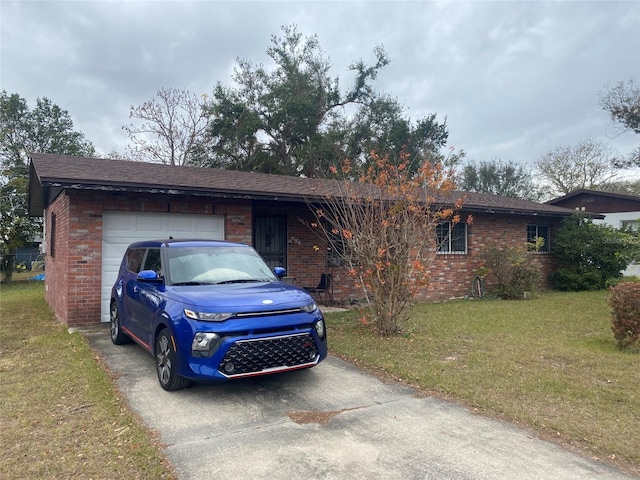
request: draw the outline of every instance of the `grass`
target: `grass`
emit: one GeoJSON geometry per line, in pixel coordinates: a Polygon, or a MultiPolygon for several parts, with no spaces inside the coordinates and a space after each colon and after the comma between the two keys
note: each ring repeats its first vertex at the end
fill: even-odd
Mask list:
{"type": "Polygon", "coordinates": [[[82,335],[70,332],[56,320],[44,299],[42,282],[0,285],[0,448],[2,455],[0,462],[0,477],[4,480],[29,478],[100,479],[170,479],[175,477],[170,464],[162,455],[155,437],[128,408],[114,387],[111,379],[95,356],[82,335]]]}
{"type": "MultiPolygon", "coordinates": [[[[542,435],[639,476],[640,470],[640,352],[617,350],[609,324],[608,293],[602,292],[542,294],[528,301],[467,300],[417,305],[403,336],[381,339],[358,320],[358,312],[327,313],[329,340],[332,351],[371,371],[409,383],[428,393],[466,404],[474,410],[534,429],[542,435]]],[[[0,449],[0,478],[96,478],[167,479],[176,478],[153,433],[146,429],[121,398],[108,375],[80,333],[69,334],[66,328],[58,323],[45,301],[41,282],[0,285],[0,449]]]]}
{"type": "Polygon", "coordinates": [[[332,351],[365,368],[408,383],[431,394],[458,401],[480,412],[532,428],[544,437],[573,447],[584,454],[606,461],[636,475],[640,473],[640,352],[618,350],[610,326],[608,292],[583,292],[579,293],[545,293],[527,301],[464,300],[416,305],[403,336],[381,339],[360,321],[356,311],[328,315],[329,341],[332,351]]]}

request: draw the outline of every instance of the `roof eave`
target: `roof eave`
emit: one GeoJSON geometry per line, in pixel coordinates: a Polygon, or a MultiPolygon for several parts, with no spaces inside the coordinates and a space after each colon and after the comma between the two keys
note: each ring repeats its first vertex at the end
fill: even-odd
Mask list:
{"type": "Polygon", "coordinates": [[[244,199],[256,200],[289,201],[293,201],[306,202],[310,200],[321,200],[321,196],[313,196],[303,197],[299,195],[276,192],[253,193],[235,190],[215,189],[217,190],[205,189],[198,189],[169,186],[154,186],[152,187],[140,184],[118,185],[98,183],[74,182],[68,182],[56,180],[44,180],[39,184],[44,188],[59,188],[80,191],[97,191],[117,193],[138,193],[195,196],[217,198],[244,199]]]}
{"type": "MultiPolygon", "coordinates": [[[[521,209],[508,209],[485,207],[463,205],[461,211],[474,213],[495,214],[515,215],[526,216],[555,217],[565,218],[570,216],[574,213],[572,211],[562,212],[536,211],[521,209]]],[[[594,214],[594,218],[597,218],[594,214]]],[[[603,216],[598,216],[603,218],[603,216]]]]}

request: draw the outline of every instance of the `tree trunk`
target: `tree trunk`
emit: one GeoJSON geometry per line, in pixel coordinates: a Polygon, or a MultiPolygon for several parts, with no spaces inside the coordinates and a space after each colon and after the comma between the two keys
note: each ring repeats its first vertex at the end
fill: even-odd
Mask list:
{"type": "Polygon", "coordinates": [[[1,266],[2,268],[3,278],[2,283],[10,283],[12,280],[12,276],[15,264],[15,254],[6,254],[2,256],[1,266]]]}

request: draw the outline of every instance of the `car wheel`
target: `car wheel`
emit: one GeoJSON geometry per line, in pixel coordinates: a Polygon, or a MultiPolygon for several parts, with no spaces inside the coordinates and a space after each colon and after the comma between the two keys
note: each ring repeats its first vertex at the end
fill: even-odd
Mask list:
{"type": "Polygon", "coordinates": [[[131,339],[122,331],[121,326],[121,322],[117,302],[113,301],[110,307],[110,335],[111,339],[114,344],[119,345],[130,343],[131,339]]]}
{"type": "Polygon", "coordinates": [[[156,341],[155,355],[156,357],[156,367],[159,383],[164,390],[171,391],[179,390],[189,386],[190,380],[177,374],[177,365],[176,354],[171,337],[167,329],[163,329],[159,334],[156,341]]]}

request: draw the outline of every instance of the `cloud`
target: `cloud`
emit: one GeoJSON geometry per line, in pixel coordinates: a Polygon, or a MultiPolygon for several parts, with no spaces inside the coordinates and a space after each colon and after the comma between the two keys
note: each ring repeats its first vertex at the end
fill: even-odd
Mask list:
{"type": "Polygon", "coordinates": [[[32,107],[37,97],[47,97],[70,113],[76,125],[103,153],[125,146],[127,139],[120,127],[128,122],[129,107],[153,98],[158,87],[186,88],[195,93],[210,93],[218,82],[229,85],[237,57],[257,63],[269,63],[266,51],[272,35],[281,35],[281,26],[295,24],[304,35],[318,34],[320,45],[333,64],[332,72],[346,89],[353,77],[347,68],[353,60],[373,61],[373,47],[383,44],[392,62],[379,76],[375,87],[399,99],[414,121],[436,111],[440,120],[447,118],[451,144],[468,152],[469,159],[484,160],[495,158],[531,163],[551,149],[593,137],[605,139],[624,154],[640,142],[630,134],[618,138],[607,114],[598,107],[598,93],[609,85],[634,76],[640,81],[640,3],[628,1],[502,2],[350,1],[346,2],[188,1],[118,2],[106,1],[68,2],[1,1],[0,5],[1,49],[0,88],[22,95],[32,107]]]}

